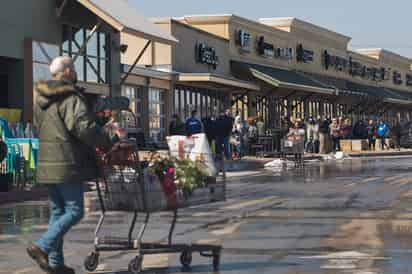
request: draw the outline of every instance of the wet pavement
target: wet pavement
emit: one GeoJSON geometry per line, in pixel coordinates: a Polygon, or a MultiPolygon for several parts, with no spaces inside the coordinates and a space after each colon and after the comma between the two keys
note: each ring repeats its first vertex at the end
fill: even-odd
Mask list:
{"type": "MultiPolygon", "coordinates": [[[[224,248],[220,271],[214,272],[209,258],[204,258],[194,253],[191,273],[226,273],[333,274],[412,274],[412,157],[393,158],[387,157],[324,162],[308,162],[305,169],[249,171],[231,173],[228,182],[228,202],[187,209],[180,211],[175,242],[211,243],[222,244],[224,248]]],[[[41,273],[26,256],[24,249],[26,244],[40,236],[47,226],[48,208],[44,201],[0,207],[0,273],[37,274],[41,273]]],[[[98,212],[91,212],[66,238],[65,245],[67,264],[75,267],[79,273],[85,273],[82,266],[84,258],[93,247],[93,234],[98,218],[98,212]]],[[[188,273],[182,270],[177,255],[157,255],[144,257],[145,273],[188,273]]],[[[100,273],[113,274],[127,273],[127,266],[134,253],[106,253],[101,256],[100,273]]],[[[130,215],[112,213],[102,232],[106,235],[117,236],[126,235],[130,215]]],[[[145,240],[154,241],[165,238],[170,214],[154,215],[145,240]]]]}

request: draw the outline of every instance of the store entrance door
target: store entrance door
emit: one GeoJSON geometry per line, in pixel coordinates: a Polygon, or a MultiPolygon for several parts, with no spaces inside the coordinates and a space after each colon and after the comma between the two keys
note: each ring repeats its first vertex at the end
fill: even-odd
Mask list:
{"type": "Polygon", "coordinates": [[[9,105],[9,98],[8,81],[8,75],[6,74],[0,74],[0,108],[7,108],[9,105]]]}

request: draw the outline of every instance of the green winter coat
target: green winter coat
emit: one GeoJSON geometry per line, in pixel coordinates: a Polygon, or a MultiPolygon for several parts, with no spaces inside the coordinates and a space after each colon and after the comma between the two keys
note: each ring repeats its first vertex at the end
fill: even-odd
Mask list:
{"type": "Polygon", "coordinates": [[[53,80],[49,81],[40,81],[35,86],[36,98],[34,108],[35,124],[39,133],[40,145],[38,159],[38,166],[37,179],[39,183],[44,184],[75,183],[79,183],[96,178],[97,172],[95,149],[96,145],[107,148],[111,146],[110,137],[103,129],[96,124],[96,120],[88,105],[88,102],[80,89],[71,83],[60,80],[53,80]]]}

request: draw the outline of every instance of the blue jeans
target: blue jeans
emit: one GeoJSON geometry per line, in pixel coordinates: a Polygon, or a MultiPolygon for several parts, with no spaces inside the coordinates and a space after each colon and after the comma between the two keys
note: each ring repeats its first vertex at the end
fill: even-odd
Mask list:
{"type": "Polygon", "coordinates": [[[231,151],[229,141],[229,136],[223,137],[225,136],[218,136],[216,139],[216,153],[218,157],[222,157],[222,150],[224,153],[224,155],[227,160],[231,159],[231,151]]]}
{"type": "Polygon", "coordinates": [[[63,240],[66,233],[75,225],[80,222],[84,215],[84,195],[83,184],[79,183],[73,183],[69,184],[62,184],[50,185],[48,188],[50,204],[50,220],[48,230],[36,244],[43,251],[49,255],[49,265],[52,267],[64,266],[63,244],[63,240]]]}

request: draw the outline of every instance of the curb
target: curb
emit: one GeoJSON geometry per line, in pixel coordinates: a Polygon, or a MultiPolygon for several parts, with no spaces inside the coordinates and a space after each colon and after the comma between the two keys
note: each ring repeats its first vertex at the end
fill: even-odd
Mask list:
{"type": "Polygon", "coordinates": [[[4,192],[0,193],[0,205],[23,202],[28,201],[37,201],[46,199],[48,196],[48,192],[47,188],[37,188],[33,190],[13,190],[9,192],[4,192]]]}

